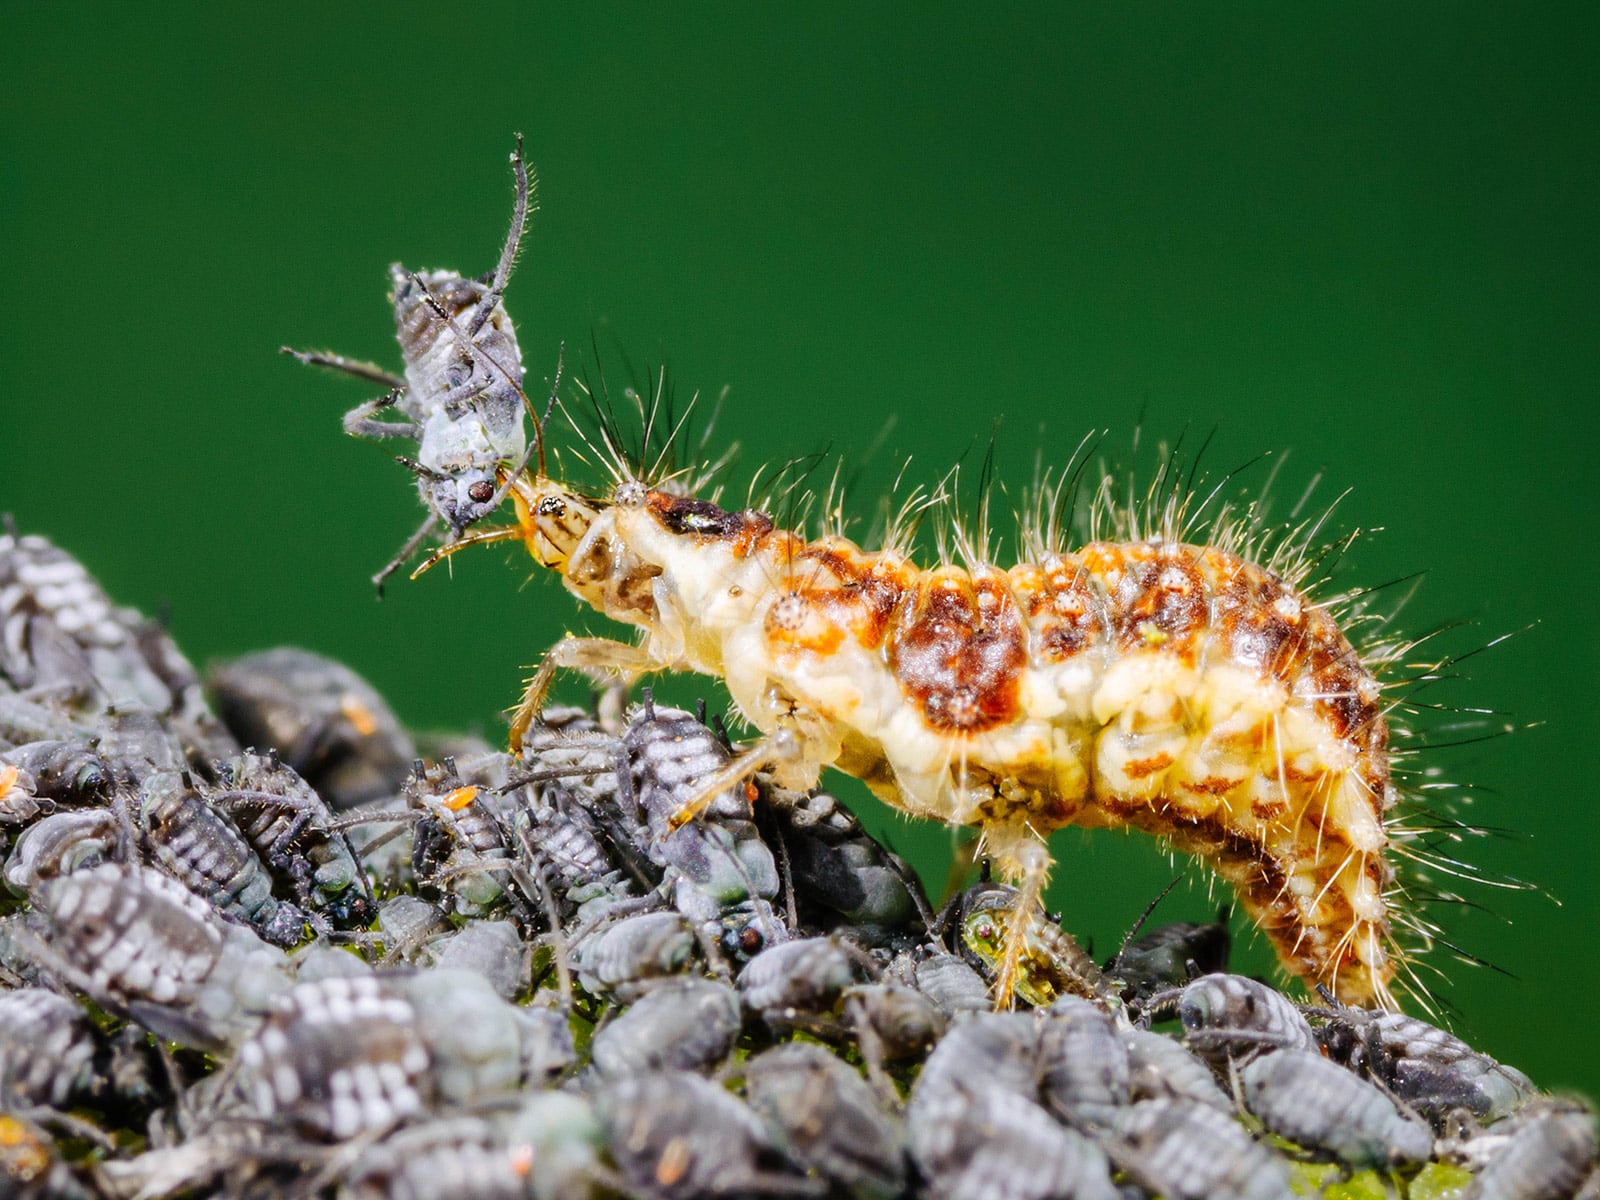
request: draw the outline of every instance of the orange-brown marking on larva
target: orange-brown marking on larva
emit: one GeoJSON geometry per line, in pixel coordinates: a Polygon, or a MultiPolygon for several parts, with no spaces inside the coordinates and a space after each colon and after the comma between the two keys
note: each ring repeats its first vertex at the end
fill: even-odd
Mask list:
{"type": "MultiPolygon", "coordinates": [[[[514,480],[519,536],[537,560],[560,571],[568,588],[603,613],[645,631],[639,647],[585,640],[558,644],[539,677],[562,665],[619,672],[684,668],[723,677],[738,710],[763,733],[748,768],[770,767],[786,787],[812,787],[827,764],[856,775],[889,804],[911,814],[976,826],[999,873],[1036,898],[1050,866],[1044,838],[1065,824],[1143,829],[1207,860],[1233,887],[1290,972],[1349,1001],[1391,1005],[1385,814],[1392,802],[1380,688],[1331,618],[1275,574],[1224,549],[1166,540],[1095,542],[1002,570],[989,566],[920,568],[897,552],[866,552],[838,535],[806,542],[757,511],[730,512],[713,503],[623,480],[608,500],[582,496],[543,476],[525,473],[514,480]]],[[[1001,963],[1002,999],[1017,963],[1001,963]]],[[[523,711],[537,708],[537,682],[523,711]]]]}

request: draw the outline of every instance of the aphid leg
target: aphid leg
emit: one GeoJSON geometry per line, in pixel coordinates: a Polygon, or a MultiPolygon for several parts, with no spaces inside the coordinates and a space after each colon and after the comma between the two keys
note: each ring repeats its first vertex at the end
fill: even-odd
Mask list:
{"type": "Polygon", "coordinates": [[[403,386],[347,411],[342,420],[344,431],[351,436],[375,439],[398,437],[420,440],[423,432],[421,424],[410,421],[391,421],[375,419],[375,414],[393,408],[405,390],[403,386]]]}
{"type": "Polygon", "coordinates": [[[304,364],[336,370],[393,390],[406,388],[406,381],[376,365],[327,352],[306,352],[283,346],[279,352],[292,356],[304,364]]]}
{"type": "Polygon", "coordinates": [[[583,638],[568,636],[549,650],[529,681],[523,697],[514,713],[510,729],[510,745],[513,753],[519,754],[524,737],[541,710],[557,671],[563,669],[577,670],[602,682],[609,682],[608,677],[619,677],[626,685],[640,675],[662,669],[661,665],[639,646],[600,638],[583,638]]]}
{"type": "MultiPolygon", "coordinates": [[[[437,516],[430,512],[416,531],[409,537],[396,554],[380,570],[372,576],[372,581],[381,599],[387,578],[400,568],[416,551],[438,522],[437,516]]],[[[413,573],[413,578],[437,561],[437,556],[413,573]]]]}
{"type": "Polygon", "coordinates": [[[995,864],[1003,878],[1013,881],[1018,890],[1017,901],[1007,920],[1001,960],[998,964],[994,1005],[996,1011],[1011,1009],[1021,961],[1027,945],[1029,918],[1043,895],[1051,864],[1048,848],[1040,837],[1025,825],[1005,825],[997,831],[993,827],[984,829],[984,836],[995,864]]]}
{"type": "Polygon", "coordinates": [[[669,831],[675,832],[700,815],[725,791],[745,783],[759,771],[784,764],[800,762],[805,758],[801,737],[791,728],[781,727],[762,737],[735,757],[727,765],[704,780],[696,794],[686,800],[668,817],[669,831]]]}

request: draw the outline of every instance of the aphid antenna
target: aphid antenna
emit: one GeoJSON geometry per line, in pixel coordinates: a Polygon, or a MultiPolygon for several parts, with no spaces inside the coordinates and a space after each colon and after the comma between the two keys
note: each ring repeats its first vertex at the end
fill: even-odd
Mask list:
{"type": "Polygon", "coordinates": [[[536,199],[537,179],[527,168],[523,155],[524,139],[520,132],[515,135],[515,148],[510,158],[515,182],[514,210],[508,235],[493,273],[489,278],[490,288],[478,305],[478,312],[468,329],[469,339],[475,339],[500,301],[507,286],[525,231],[528,216],[538,208],[536,199]]]}
{"type": "Polygon", "coordinates": [[[1156,908],[1176,887],[1184,877],[1182,873],[1172,879],[1147,905],[1125,934],[1116,954],[1107,966],[1108,971],[1115,970],[1121,963],[1124,953],[1133,940],[1137,936],[1156,908]]]}

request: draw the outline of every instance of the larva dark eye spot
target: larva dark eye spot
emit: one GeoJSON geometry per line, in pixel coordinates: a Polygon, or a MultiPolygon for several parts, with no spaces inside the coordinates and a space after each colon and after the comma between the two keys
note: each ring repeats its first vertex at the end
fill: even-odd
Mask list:
{"type": "Polygon", "coordinates": [[[564,516],[566,512],[566,505],[560,497],[550,496],[539,501],[536,511],[538,515],[559,518],[564,516]]]}

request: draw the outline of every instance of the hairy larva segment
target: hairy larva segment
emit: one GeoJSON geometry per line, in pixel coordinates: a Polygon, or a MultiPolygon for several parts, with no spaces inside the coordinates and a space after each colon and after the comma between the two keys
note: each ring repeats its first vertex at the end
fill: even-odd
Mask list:
{"type": "Polygon", "coordinates": [[[917,566],[896,552],[866,552],[840,536],[806,542],[759,512],[727,512],[709,502],[625,482],[610,502],[580,499],[561,485],[529,476],[517,482],[523,538],[536,557],[561,571],[569,589],[609,616],[644,629],[648,636],[633,662],[722,676],[740,712],[765,733],[792,733],[800,749],[775,767],[791,786],[812,786],[826,764],[848,771],[901,811],[979,828],[998,869],[1036,895],[1050,863],[1042,839],[1065,825],[1142,829],[1206,860],[1232,884],[1290,972],[1351,1002],[1391,1004],[1385,815],[1393,802],[1379,684],[1330,617],[1272,572],[1221,549],[1170,541],[1100,542],[1012,567],[917,566]]]}

